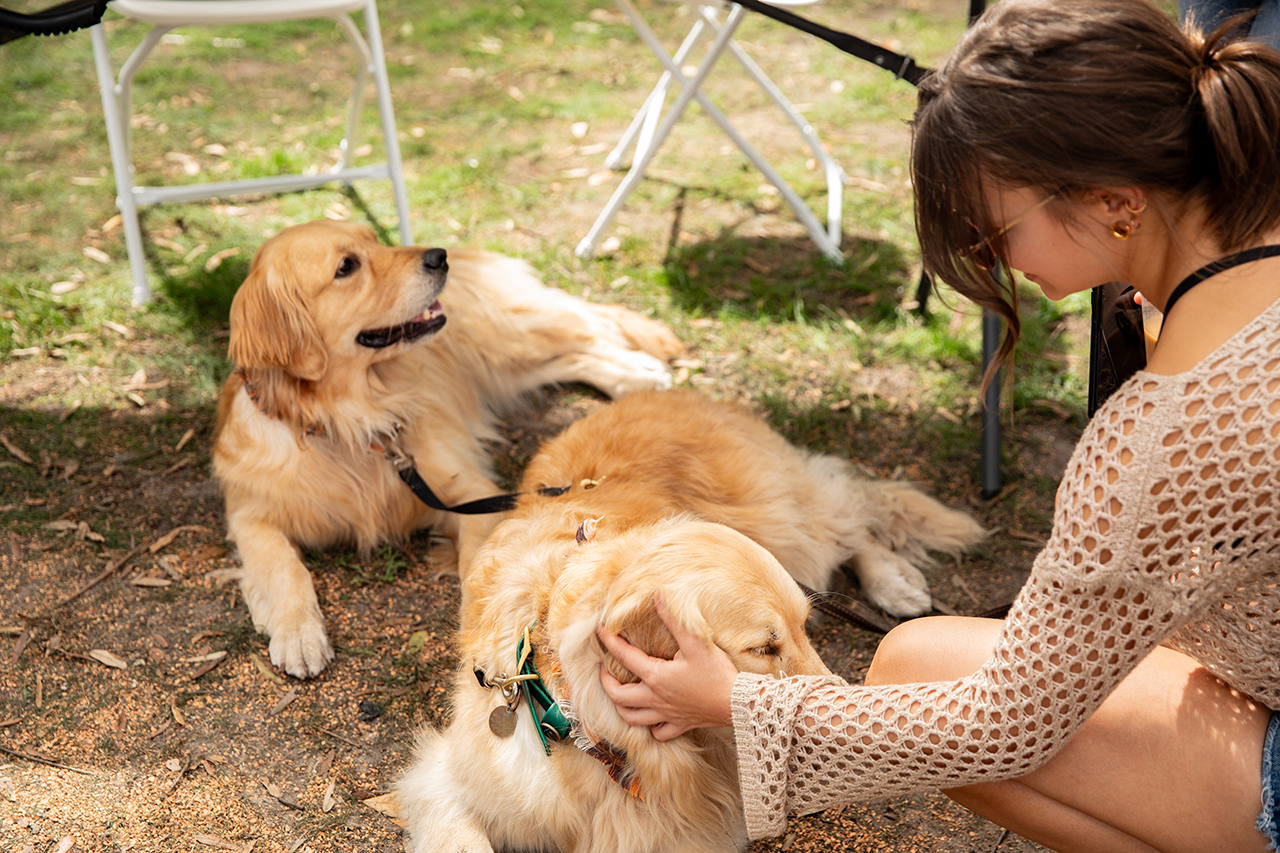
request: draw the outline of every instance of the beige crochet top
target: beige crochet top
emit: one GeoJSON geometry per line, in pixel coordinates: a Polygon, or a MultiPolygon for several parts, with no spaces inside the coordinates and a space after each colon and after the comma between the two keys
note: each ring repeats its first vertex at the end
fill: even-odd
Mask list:
{"type": "Polygon", "coordinates": [[[1280,707],[1280,311],[1278,301],[1192,370],[1172,377],[1138,372],[1100,408],[1077,445],[1057,494],[1053,533],[1011,610],[993,657],[974,675],[953,683],[877,687],[849,686],[836,677],[802,677],[774,680],[743,673],[735,683],[732,706],[748,832],[753,839],[780,834],[790,812],[809,812],[840,803],[1020,776],[1047,762],[1154,645],[1164,644],[1192,656],[1225,682],[1274,710],[1280,707]]]}

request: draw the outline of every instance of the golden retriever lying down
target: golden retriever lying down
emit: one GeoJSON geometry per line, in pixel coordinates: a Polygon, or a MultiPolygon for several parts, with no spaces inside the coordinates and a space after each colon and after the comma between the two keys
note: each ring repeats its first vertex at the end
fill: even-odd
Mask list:
{"type": "Polygon", "coordinates": [[[396,788],[401,812],[407,819],[413,853],[506,850],[559,850],[570,853],[742,850],[747,842],[730,730],[698,730],[664,743],[622,722],[598,681],[601,662],[623,681],[635,679],[598,644],[594,631],[600,624],[652,654],[671,658],[676,645],[652,607],[655,592],[661,592],[674,619],[726,651],[741,670],[777,675],[827,672],[804,633],[808,604],[790,574],[819,589],[842,560],[856,559],[865,588],[904,582],[915,587],[926,549],[959,550],[985,535],[974,521],[906,485],[855,479],[846,463],[795,449],[753,417],[688,391],[634,394],[586,417],[545,445],[526,470],[520,505],[480,550],[466,579],[459,637],[462,666],[453,689],[454,717],[447,730],[421,732],[415,762],[396,788]],[[565,738],[542,745],[523,683],[501,684],[521,672],[537,673],[546,701],[532,700],[540,716],[559,722],[545,707],[554,704],[569,725],[565,738]],[[559,498],[530,494],[542,486],[571,487],[559,498]],[[534,650],[523,669],[517,661],[527,642],[534,650]]]}
{"type": "Polygon", "coordinates": [[[642,389],[670,387],[666,361],[684,348],[664,326],[620,307],[594,305],[539,283],[523,262],[486,252],[381,246],[367,227],[320,220],[285,230],[262,245],[232,303],[229,357],[238,366],[221,393],[213,452],[214,470],[225,496],[228,531],[244,566],[237,574],[254,623],[269,636],[271,661],[295,677],[315,676],[334,658],[315,592],[299,550],[351,542],[363,552],[427,526],[455,541],[460,572],[501,515],[462,516],[430,509],[418,500],[380,451],[395,433],[425,481],[448,507],[499,493],[483,442],[497,439],[496,417],[526,393],[547,383],[585,382],[614,397],[642,389]]]}

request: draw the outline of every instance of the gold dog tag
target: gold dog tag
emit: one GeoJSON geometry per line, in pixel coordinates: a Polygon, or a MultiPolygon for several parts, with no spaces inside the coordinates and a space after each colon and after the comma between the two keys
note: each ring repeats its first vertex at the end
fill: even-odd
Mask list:
{"type": "Polygon", "coordinates": [[[490,713],[488,722],[491,733],[500,738],[506,738],[511,736],[515,731],[517,719],[516,711],[510,707],[503,705],[496,708],[490,713]]]}

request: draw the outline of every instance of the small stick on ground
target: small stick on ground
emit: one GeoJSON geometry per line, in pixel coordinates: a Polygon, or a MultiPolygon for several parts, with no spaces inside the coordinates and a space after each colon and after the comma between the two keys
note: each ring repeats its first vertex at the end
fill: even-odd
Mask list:
{"type": "Polygon", "coordinates": [[[146,543],[133,548],[122,557],[115,561],[109,562],[101,572],[78,589],[59,601],[55,606],[60,607],[64,606],[77,598],[85,592],[108,578],[136,556],[147,547],[146,543]]]}
{"type": "Polygon", "coordinates": [[[90,776],[97,775],[90,771],[66,765],[50,760],[41,758],[8,748],[0,745],[0,752],[14,757],[19,759],[81,774],[90,776]]]}
{"type": "Polygon", "coordinates": [[[187,770],[192,766],[192,762],[193,753],[189,752],[185,757],[184,762],[175,779],[170,784],[162,796],[166,796],[171,795],[186,774],[187,770]]]}

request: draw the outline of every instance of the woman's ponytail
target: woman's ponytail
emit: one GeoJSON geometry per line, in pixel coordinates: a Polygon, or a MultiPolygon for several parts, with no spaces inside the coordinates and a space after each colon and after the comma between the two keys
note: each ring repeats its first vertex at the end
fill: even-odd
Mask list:
{"type": "Polygon", "coordinates": [[[1210,227],[1215,230],[1225,251],[1242,247],[1280,220],[1280,53],[1261,43],[1230,38],[1240,22],[1232,20],[1207,34],[1189,33],[1194,91],[1203,111],[1205,156],[1209,158],[1206,195],[1210,227]]]}

